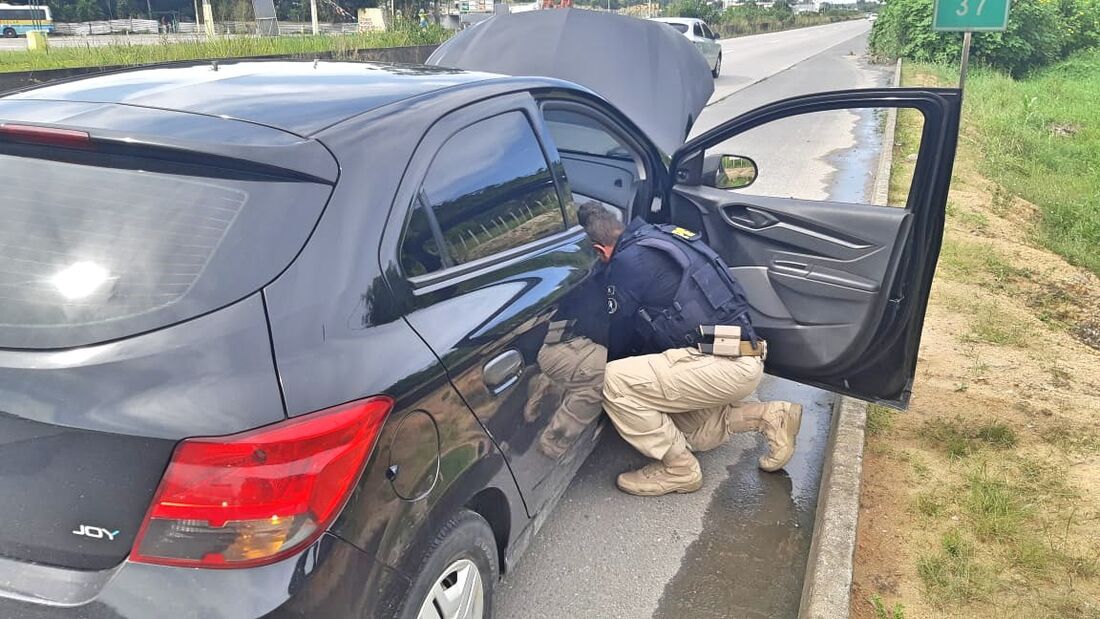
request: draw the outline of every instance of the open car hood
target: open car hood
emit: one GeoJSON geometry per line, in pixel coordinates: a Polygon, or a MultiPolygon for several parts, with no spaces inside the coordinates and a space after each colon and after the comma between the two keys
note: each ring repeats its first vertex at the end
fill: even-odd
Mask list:
{"type": "Polygon", "coordinates": [[[713,80],[705,59],[688,39],[666,24],[630,17],[579,9],[552,9],[494,16],[460,33],[439,47],[427,60],[427,64],[519,76],[544,76],[570,81],[595,91],[632,119],[665,154],[670,154],[682,146],[691,127],[713,93],[713,80]]]}

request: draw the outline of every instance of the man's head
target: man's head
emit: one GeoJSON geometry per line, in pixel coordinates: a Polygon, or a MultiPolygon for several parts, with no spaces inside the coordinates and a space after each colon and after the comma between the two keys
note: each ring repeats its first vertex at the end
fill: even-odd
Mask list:
{"type": "Polygon", "coordinates": [[[588,202],[578,207],[578,221],[585,230],[595,249],[601,261],[606,262],[610,261],[616,244],[625,227],[618,213],[611,208],[595,202],[588,202]]]}

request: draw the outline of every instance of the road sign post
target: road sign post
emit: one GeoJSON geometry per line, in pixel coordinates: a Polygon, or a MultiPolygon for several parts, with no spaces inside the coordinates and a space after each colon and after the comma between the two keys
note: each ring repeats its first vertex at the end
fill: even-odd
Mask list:
{"type": "Polygon", "coordinates": [[[987,31],[1004,31],[1007,27],[1010,5],[1010,0],[935,0],[933,19],[933,30],[940,32],[964,32],[959,89],[964,88],[969,62],[972,33],[987,31]]]}

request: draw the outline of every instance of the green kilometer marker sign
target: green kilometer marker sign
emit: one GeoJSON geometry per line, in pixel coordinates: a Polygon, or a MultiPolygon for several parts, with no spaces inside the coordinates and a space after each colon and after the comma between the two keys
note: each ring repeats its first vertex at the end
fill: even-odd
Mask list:
{"type": "Polygon", "coordinates": [[[936,0],[934,9],[933,30],[938,31],[961,31],[965,32],[982,31],[1004,31],[1007,26],[1010,4],[1010,0],[936,0]]]}

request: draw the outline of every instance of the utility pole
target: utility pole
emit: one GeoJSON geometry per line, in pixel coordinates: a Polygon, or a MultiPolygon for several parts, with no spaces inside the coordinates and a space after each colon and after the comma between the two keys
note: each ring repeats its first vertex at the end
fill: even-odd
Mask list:
{"type": "Polygon", "coordinates": [[[151,0],[147,0],[147,11],[148,19],[153,19],[153,17],[151,7],[151,0]]]}
{"type": "Polygon", "coordinates": [[[198,0],[193,0],[195,21],[196,21],[196,28],[195,33],[197,36],[200,32],[202,21],[198,6],[198,0]]]}
{"type": "Polygon", "coordinates": [[[310,0],[311,15],[312,29],[312,34],[317,36],[320,32],[319,27],[317,9],[317,0],[310,0]]]}
{"type": "Polygon", "coordinates": [[[213,13],[210,0],[202,0],[203,12],[203,20],[207,37],[213,38],[215,35],[213,13]]]}

